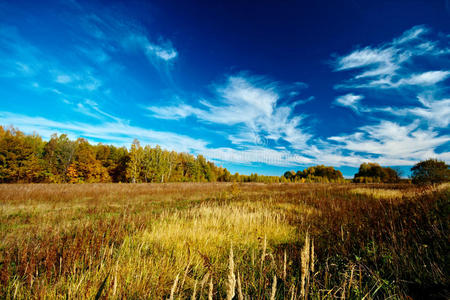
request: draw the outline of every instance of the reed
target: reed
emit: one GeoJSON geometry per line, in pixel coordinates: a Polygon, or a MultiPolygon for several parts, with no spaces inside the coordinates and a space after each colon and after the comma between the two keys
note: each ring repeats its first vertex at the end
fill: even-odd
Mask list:
{"type": "Polygon", "coordinates": [[[226,289],[227,296],[227,300],[231,300],[235,296],[236,280],[235,274],[234,271],[234,265],[233,252],[233,248],[231,245],[230,249],[229,262],[229,269],[227,281],[227,291],[226,289]]]}

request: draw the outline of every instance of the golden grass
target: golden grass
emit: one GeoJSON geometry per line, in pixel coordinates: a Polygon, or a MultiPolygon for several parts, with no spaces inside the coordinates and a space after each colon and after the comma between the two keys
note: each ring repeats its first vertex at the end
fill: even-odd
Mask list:
{"type": "MultiPolygon", "coordinates": [[[[130,298],[167,299],[249,299],[293,299],[310,295],[333,297],[339,294],[372,297],[373,285],[364,285],[364,280],[383,285],[383,281],[354,261],[353,247],[360,241],[362,251],[375,247],[364,240],[354,240],[366,236],[372,236],[387,226],[395,234],[396,211],[383,211],[390,202],[382,203],[372,199],[398,199],[407,195],[418,195],[419,191],[408,186],[380,188],[371,185],[281,184],[188,184],[179,184],[0,185],[0,290],[2,298],[92,299],[99,293],[103,297],[114,299],[130,298]],[[343,269],[332,269],[337,264],[328,262],[337,253],[350,256],[351,262],[343,269]],[[370,226],[359,218],[363,215],[374,220],[370,226]],[[386,225],[380,221],[380,216],[386,216],[386,225]],[[362,228],[371,234],[358,232],[362,228]],[[355,228],[353,235],[348,231],[355,228]]],[[[441,186],[428,193],[443,191],[449,186],[441,186]]],[[[403,242],[392,247],[404,247],[403,242]]],[[[393,235],[393,240],[403,237],[393,235]]]]}
{"type": "Polygon", "coordinates": [[[400,190],[388,189],[384,189],[364,188],[356,188],[351,190],[351,193],[358,194],[356,195],[370,196],[379,199],[400,198],[404,197],[405,195],[407,198],[408,194],[405,192],[400,190]]]}
{"type": "Polygon", "coordinates": [[[358,195],[369,196],[373,197],[377,199],[400,199],[404,197],[409,198],[418,196],[425,193],[430,193],[438,191],[442,191],[446,190],[450,188],[450,183],[444,183],[438,185],[429,187],[421,188],[395,189],[377,188],[355,188],[350,190],[351,193],[358,195]]]}

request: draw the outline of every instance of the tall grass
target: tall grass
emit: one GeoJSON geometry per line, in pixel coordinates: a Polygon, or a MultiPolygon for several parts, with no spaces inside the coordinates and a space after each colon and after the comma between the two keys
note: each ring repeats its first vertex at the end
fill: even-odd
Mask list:
{"type": "Polygon", "coordinates": [[[450,192],[447,186],[424,191],[417,190],[407,185],[271,184],[185,184],[0,185],[0,298],[65,298],[238,299],[375,298],[440,297],[448,297],[449,259],[448,217],[450,192]]]}

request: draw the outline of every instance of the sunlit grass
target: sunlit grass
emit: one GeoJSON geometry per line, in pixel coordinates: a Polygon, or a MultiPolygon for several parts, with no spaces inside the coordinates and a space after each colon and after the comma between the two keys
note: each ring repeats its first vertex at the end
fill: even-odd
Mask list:
{"type": "Polygon", "coordinates": [[[435,186],[427,187],[420,189],[421,188],[398,189],[373,188],[355,188],[350,190],[350,192],[357,195],[370,196],[379,199],[399,199],[403,197],[414,197],[424,193],[432,193],[432,192],[448,190],[450,187],[450,183],[444,183],[435,186]]]}
{"type": "Polygon", "coordinates": [[[408,286],[398,282],[445,282],[446,272],[443,268],[445,259],[445,221],[434,212],[448,199],[449,184],[424,190],[408,186],[297,184],[168,184],[154,185],[101,184],[97,185],[0,185],[0,290],[2,298],[93,299],[99,293],[104,297],[115,299],[130,298],[168,299],[172,293],[174,299],[190,298],[195,291],[196,299],[207,299],[211,292],[214,299],[224,298],[231,293],[230,286],[234,286],[237,293],[252,299],[289,299],[305,293],[314,298],[344,297],[349,298],[403,297],[409,293],[408,286]],[[304,246],[309,232],[311,246],[304,246]],[[230,254],[233,248],[232,270],[230,272],[230,254]]]}
{"type": "Polygon", "coordinates": [[[408,196],[414,195],[400,190],[386,189],[363,188],[356,188],[351,190],[351,194],[352,193],[359,195],[370,196],[379,199],[400,198],[410,195],[408,196]]]}

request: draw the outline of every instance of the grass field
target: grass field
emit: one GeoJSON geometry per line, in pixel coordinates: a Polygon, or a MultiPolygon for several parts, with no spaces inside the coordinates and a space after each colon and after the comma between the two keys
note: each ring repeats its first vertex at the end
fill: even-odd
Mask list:
{"type": "Polygon", "coordinates": [[[184,183],[180,184],[98,184],[60,185],[54,184],[0,185],[0,298],[76,298],[143,299],[302,299],[345,298],[354,299],[389,298],[447,298],[449,282],[449,208],[450,190],[448,185],[424,190],[409,185],[287,184],[184,183]]]}

